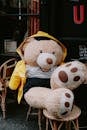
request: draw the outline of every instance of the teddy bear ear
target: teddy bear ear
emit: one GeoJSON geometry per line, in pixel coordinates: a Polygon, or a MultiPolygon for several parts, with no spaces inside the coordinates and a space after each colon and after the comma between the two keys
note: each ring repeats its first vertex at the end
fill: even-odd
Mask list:
{"type": "Polygon", "coordinates": [[[22,59],[24,58],[24,51],[28,43],[29,44],[31,41],[36,40],[32,37],[26,37],[20,45],[16,50],[18,54],[19,54],[22,59]]]}

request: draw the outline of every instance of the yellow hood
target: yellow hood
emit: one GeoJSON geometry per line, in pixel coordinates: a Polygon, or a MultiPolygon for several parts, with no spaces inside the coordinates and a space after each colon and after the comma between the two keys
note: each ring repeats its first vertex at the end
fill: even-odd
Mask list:
{"type": "Polygon", "coordinates": [[[67,49],[66,48],[59,40],[45,32],[41,31],[38,31],[36,34],[32,35],[31,36],[24,39],[24,40],[17,49],[18,50],[16,50],[18,54],[19,54],[22,59],[23,59],[23,49],[22,51],[23,46],[26,42],[28,40],[31,38],[38,37],[46,37],[51,39],[57,42],[62,48],[64,53],[63,57],[63,61],[62,59],[63,62],[67,54],[67,49]]]}

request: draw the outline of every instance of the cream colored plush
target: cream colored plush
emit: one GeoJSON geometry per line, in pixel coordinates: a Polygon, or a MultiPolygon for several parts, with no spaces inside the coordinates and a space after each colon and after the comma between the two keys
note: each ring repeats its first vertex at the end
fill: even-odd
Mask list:
{"type": "Polygon", "coordinates": [[[62,87],[69,88],[67,89],[73,90],[80,86],[82,84],[86,84],[87,82],[87,66],[83,63],[79,61],[73,61],[66,63],[62,65],[55,69],[53,73],[52,72],[51,81],[51,88],[54,89],[62,87]]]}
{"type": "Polygon", "coordinates": [[[51,75],[53,72],[57,67],[58,66],[63,63],[67,54],[67,50],[65,46],[57,39],[47,33],[42,31],[39,31],[35,34],[25,38],[23,42],[21,43],[17,49],[17,52],[20,56],[21,60],[17,63],[10,80],[9,84],[9,88],[12,90],[17,90],[18,88],[18,102],[19,104],[21,100],[23,95],[26,91],[26,87],[27,88],[27,92],[31,87],[38,86],[43,87],[44,82],[45,83],[44,87],[50,87],[50,79],[51,75]],[[35,82],[32,81],[33,78],[35,82]],[[37,80],[37,79],[39,79],[38,83],[37,80]],[[45,81],[47,81],[47,85],[46,83],[45,81]],[[30,80],[27,80],[28,79],[30,80]]]}
{"type": "Polygon", "coordinates": [[[23,54],[23,58],[26,64],[27,70],[27,75],[30,77],[38,76],[40,78],[51,78],[51,83],[50,81],[51,88],[46,88],[43,86],[35,86],[29,89],[24,95],[24,97],[27,103],[32,107],[38,108],[40,109],[44,109],[51,115],[57,118],[60,117],[66,116],[72,109],[73,106],[74,96],[71,90],[75,89],[77,87],[86,80],[85,75],[87,73],[87,69],[84,64],[78,61],[69,62],[62,65],[60,64],[63,62],[65,55],[64,57],[65,50],[57,41],[53,39],[47,40],[41,40],[39,41],[34,38],[35,37],[30,37],[30,38],[26,40],[22,47],[23,54]],[[42,71],[43,74],[47,74],[43,77],[41,73],[40,74],[38,73],[42,71]],[[36,71],[37,66],[40,71],[36,71]]]}
{"type": "Polygon", "coordinates": [[[74,98],[74,96],[71,90],[65,88],[61,88],[53,90],[49,88],[38,87],[34,87],[32,88],[27,92],[25,93],[24,97],[26,101],[30,106],[35,108],[46,109],[48,113],[56,118],[61,117],[63,117],[70,113],[70,112],[72,109],[74,98]]]}
{"type": "MultiPolygon", "coordinates": [[[[26,76],[29,78],[37,77],[40,78],[50,79],[53,72],[60,64],[62,64],[66,56],[66,49],[62,43],[53,37],[46,33],[42,32],[38,32],[38,33],[26,39],[25,40],[19,48],[18,49],[17,48],[19,55],[21,51],[21,56],[24,61],[25,61],[26,67],[26,76]],[[43,40],[37,40],[37,38],[39,39],[46,38],[43,40]],[[48,38],[50,39],[47,39],[48,38]]],[[[26,101],[30,106],[35,108],[46,109],[50,114],[59,117],[57,116],[62,116],[66,115],[66,113],[70,112],[72,109],[74,97],[73,93],[68,89],[62,88],[54,90],[50,89],[52,88],[47,88],[43,86],[41,88],[40,84],[37,86],[32,87],[24,94],[24,98],[26,101]]]]}

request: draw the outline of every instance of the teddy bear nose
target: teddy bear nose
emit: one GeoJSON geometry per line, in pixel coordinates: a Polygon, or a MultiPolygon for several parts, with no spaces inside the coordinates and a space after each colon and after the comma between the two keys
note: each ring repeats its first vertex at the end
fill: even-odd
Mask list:
{"type": "Polygon", "coordinates": [[[48,64],[52,64],[53,62],[51,58],[47,58],[47,62],[48,64]]]}

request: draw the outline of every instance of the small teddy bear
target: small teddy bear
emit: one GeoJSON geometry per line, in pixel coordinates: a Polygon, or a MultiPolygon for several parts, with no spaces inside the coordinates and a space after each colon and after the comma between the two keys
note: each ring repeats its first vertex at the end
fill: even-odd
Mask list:
{"type": "Polygon", "coordinates": [[[18,62],[14,70],[9,83],[9,88],[13,90],[17,90],[18,88],[18,102],[19,104],[23,95],[24,94],[31,88],[37,86],[43,87],[47,87],[50,88],[50,79],[51,75],[56,68],[62,63],[63,63],[65,58],[67,54],[67,50],[65,46],[58,40],[52,36],[47,33],[40,31],[37,32],[37,33],[29,37],[25,38],[23,42],[21,44],[17,49],[17,52],[20,56],[22,60],[18,61],[18,62]]]}

